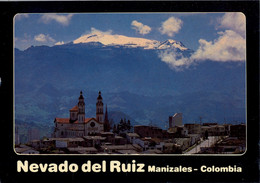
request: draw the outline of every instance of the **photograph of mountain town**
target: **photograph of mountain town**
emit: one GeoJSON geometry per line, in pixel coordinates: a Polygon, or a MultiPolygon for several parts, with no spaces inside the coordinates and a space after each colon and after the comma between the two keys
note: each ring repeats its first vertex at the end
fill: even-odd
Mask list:
{"type": "Polygon", "coordinates": [[[241,155],[246,151],[246,18],[243,13],[235,12],[225,13],[81,13],[61,14],[55,13],[33,14],[17,14],[14,18],[14,105],[15,109],[14,122],[14,151],[19,154],[97,154],[108,155],[112,154],[171,155],[196,154],[241,155]]]}

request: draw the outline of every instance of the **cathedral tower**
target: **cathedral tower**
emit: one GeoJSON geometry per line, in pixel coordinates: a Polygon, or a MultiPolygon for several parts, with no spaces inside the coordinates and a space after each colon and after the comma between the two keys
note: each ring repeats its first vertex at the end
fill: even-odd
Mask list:
{"type": "Polygon", "coordinates": [[[101,93],[99,90],[99,96],[97,97],[96,110],[96,120],[103,123],[104,116],[103,115],[103,105],[101,93]]]}
{"type": "Polygon", "coordinates": [[[80,93],[80,95],[78,103],[78,122],[80,123],[84,123],[85,121],[85,105],[84,98],[82,94],[82,90],[80,93]]]}

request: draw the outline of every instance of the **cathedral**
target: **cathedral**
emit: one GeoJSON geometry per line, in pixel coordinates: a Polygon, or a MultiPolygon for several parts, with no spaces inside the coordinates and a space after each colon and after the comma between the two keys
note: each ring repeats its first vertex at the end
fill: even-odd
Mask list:
{"type": "Polygon", "coordinates": [[[99,94],[97,98],[96,107],[96,118],[92,117],[93,118],[86,118],[85,115],[85,104],[83,95],[82,90],[78,99],[78,103],[74,107],[69,110],[70,114],[70,118],[55,118],[54,123],[55,123],[55,127],[53,135],[53,137],[59,138],[80,137],[100,134],[102,132],[106,132],[110,131],[110,127],[108,119],[107,108],[106,106],[105,118],[104,116],[103,109],[103,103],[101,93],[99,90],[99,94]]]}

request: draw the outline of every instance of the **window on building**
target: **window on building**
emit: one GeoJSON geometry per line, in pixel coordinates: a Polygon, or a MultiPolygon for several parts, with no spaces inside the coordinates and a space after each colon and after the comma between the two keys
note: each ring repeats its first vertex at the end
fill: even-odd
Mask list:
{"type": "Polygon", "coordinates": [[[92,121],[90,124],[91,127],[94,127],[95,125],[94,121],[93,123],[92,121]]]}

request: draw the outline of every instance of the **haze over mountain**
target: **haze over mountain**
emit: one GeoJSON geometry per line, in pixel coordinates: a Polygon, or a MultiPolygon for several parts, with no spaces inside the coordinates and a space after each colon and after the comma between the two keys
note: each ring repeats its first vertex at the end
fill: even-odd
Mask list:
{"type": "Polygon", "coordinates": [[[224,122],[245,121],[245,64],[240,62],[213,62],[209,60],[192,66],[182,71],[173,70],[167,63],[162,61],[159,55],[164,51],[169,51],[186,56],[192,55],[193,51],[187,48],[180,42],[172,40],[160,41],[116,35],[87,34],[69,43],[51,47],[43,46],[31,47],[23,51],[15,49],[15,109],[16,119],[35,122],[52,124],[54,117],[68,117],[70,108],[76,104],[81,89],[85,98],[86,108],[86,116],[95,116],[95,105],[98,91],[102,92],[104,102],[108,107],[109,115],[113,116],[113,121],[117,124],[118,116],[129,118],[136,124],[153,124],[164,128],[169,116],[182,111],[185,123],[197,122],[201,115],[204,122],[224,122]]]}

